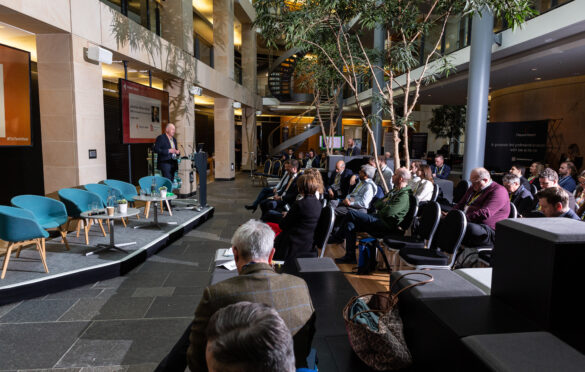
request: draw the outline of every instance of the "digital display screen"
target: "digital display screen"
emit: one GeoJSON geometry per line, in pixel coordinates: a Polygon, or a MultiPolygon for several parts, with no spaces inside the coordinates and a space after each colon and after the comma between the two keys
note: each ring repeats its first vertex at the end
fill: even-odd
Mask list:
{"type": "Polygon", "coordinates": [[[32,146],[31,133],[30,77],[30,53],[25,51],[2,45],[0,45],[0,146],[32,146]]]}
{"type": "Polygon", "coordinates": [[[154,143],[158,135],[162,134],[169,120],[169,97],[168,92],[152,88],[125,80],[120,79],[120,94],[122,105],[123,143],[154,143]]]}
{"type": "MultiPolygon", "coordinates": [[[[332,148],[335,149],[342,149],[344,146],[344,137],[342,136],[327,136],[327,143],[330,148],[331,146],[329,145],[333,144],[332,148]]],[[[319,147],[323,149],[327,148],[326,147],[326,143],[323,139],[323,135],[319,136],[319,147]]]]}

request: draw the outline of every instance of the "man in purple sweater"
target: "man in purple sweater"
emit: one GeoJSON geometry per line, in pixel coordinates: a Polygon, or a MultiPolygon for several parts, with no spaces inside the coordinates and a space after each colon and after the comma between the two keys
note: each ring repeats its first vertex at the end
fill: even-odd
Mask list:
{"type": "Polygon", "coordinates": [[[484,168],[476,168],[471,171],[470,177],[471,185],[460,201],[453,208],[463,211],[467,218],[468,226],[462,244],[468,247],[489,246],[493,246],[495,241],[495,226],[498,221],[508,218],[510,211],[510,202],[507,190],[502,186],[491,180],[490,172],[484,168]]]}

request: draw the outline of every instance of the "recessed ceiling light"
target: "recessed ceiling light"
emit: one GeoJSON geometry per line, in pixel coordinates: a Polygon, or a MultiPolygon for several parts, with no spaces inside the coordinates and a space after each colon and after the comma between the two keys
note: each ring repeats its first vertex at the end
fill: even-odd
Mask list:
{"type": "Polygon", "coordinates": [[[531,71],[537,71],[537,67],[533,67],[532,69],[531,67],[531,71]]]}
{"type": "Polygon", "coordinates": [[[428,98],[429,97],[433,96],[431,94],[427,94],[428,98]]]}
{"type": "Polygon", "coordinates": [[[536,77],[535,80],[539,81],[539,80],[543,79],[540,77],[536,77]]]}

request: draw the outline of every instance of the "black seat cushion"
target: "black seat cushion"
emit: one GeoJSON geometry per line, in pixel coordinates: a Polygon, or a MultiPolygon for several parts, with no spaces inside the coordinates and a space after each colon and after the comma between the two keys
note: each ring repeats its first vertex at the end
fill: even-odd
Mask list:
{"type": "Polygon", "coordinates": [[[421,248],[405,248],[400,250],[399,256],[410,264],[415,265],[447,265],[449,262],[449,257],[444,253],[436,250],[421,248]]]}
{"type": "Polygon", "coordinates": [[[421,240],[411,236],[407,237],[398,237],[394,236],[392,237],[384,237],[383,241],[386,247],[390,249],[399,250],[406,248],[424,248],[424,241],[421,240]]]}

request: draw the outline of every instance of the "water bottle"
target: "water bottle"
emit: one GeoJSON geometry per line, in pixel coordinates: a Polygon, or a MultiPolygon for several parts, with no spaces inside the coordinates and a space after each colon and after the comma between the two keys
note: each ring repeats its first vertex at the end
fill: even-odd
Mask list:
{"type": "Polygon", "coordinates": [[[154,196],[155,195],[157,191],[156,190],[156,185],[157,187],[156,182],[154,177],[152,178],[151,189],[151,196],[154,196]]]}

